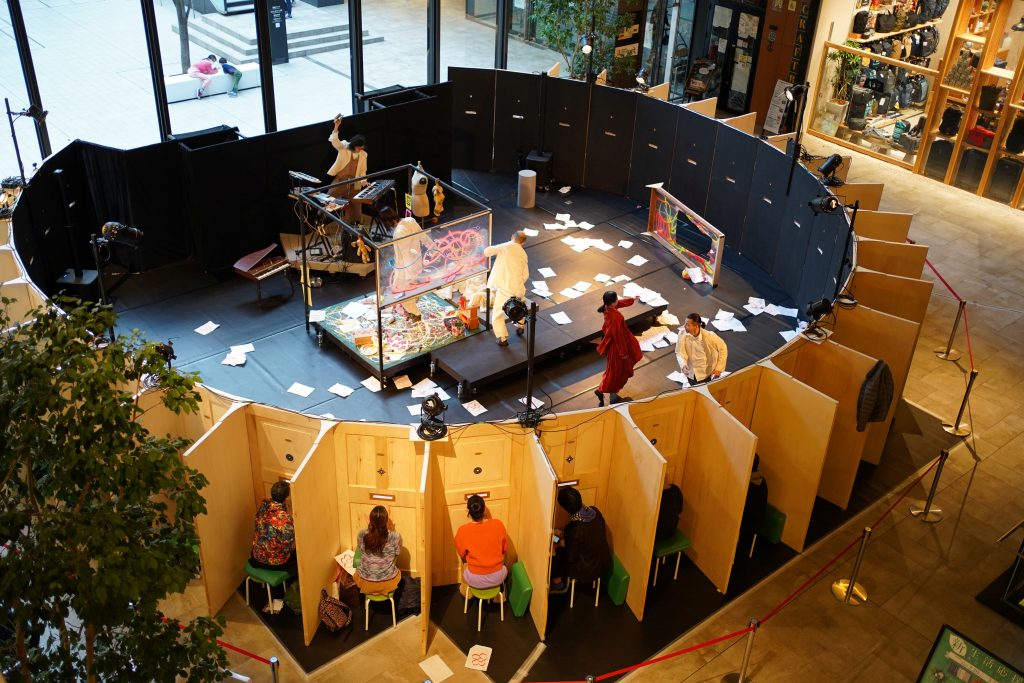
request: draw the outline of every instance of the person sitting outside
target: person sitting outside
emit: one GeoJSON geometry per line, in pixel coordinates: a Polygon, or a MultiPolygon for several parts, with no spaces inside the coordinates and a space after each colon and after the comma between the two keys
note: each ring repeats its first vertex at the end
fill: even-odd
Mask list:
{"type": "Polygon", "coordinates": [[[255,530],[249,563],[256,568],[288,571],[293,577],[297,572],[297,561],[295,553],[295,543],[293,519],[286,505],[286,501],[290,494],[290,486],[288,482],[280,481],[271,486],[271,498],[262,501],[257,511],[255,519],[255,530]]]}
{"type": "Polygon", "coordinates": [[[221,70],[226,74],[232,76],[232,83],[230,88],[227,93],[229,97],[238,97],[238,86],[243,74],[243,72],[228,62],[225,57],[221,57],[219,61],[221,70]]]}
{"type": "Polygon", "coordinates": [[[201,85],[197,90],[197,99],[202,99],[209,85],[212,80],[212,76],[218,73],[218,69],[216,65],[217,59],[216,55],[210,54],[206,58],[202,59],[191,65],[187,71],[187,75],[201,81],[201,85]]]}
{"type": "Polygon", "coordinates": [[[584,583],[591,583],[602,577],[610,571],[612,565],[611,552],[608,544],[605,520],[596,506],[584,506],[580,492],[572,487],[560,488],[557,497],[558,504],[570,515],[568,524],[560,534],[559,544],[552,562],[552,580],[551,593],[567,592],[569,580],[574,579],[584,583]]]}
{"type": "Polygon", "coordinates": [[[369,513],[368,528],[359,531],[357,538],[357,553],[358,561],[353,579],[363,594],[386,594],[396,590],[402,577],[396,563],[402,546],[401,535],[393,527],[385,507],[377,505],[369,513]]]}
{"type": "Polygon", "coordinates": [[[502,584],[508,573],[504,561],[507,550],[507,531],[501,520],[490,517],[482,497],[474,494],[467,500],[467,510],[471,521],[460,526],[456,533],[454,541],[459,557],[467,564],[462,576],[468,586],[480,589],[491,588],[502,584]]]}

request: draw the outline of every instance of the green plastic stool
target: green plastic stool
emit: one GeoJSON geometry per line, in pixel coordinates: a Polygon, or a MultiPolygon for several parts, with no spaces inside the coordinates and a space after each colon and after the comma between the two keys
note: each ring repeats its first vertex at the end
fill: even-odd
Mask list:
{"type": "Polygon", "coordinates": [[[364,630],[368,631],[369,616],[370,616],[369,608],[370,602],[381,602],[390,601],[393,623],[393,627],[397,626],[395,606],[393,597],[394,591],[383,594],[364,594],[365,599],[364,610],[365,614],[364,625],[364,630]]]}
{"type": "Polygon", "coordinates": [[[271,607],[271,613],[274,613],[272,609],[273,605],[271,591],[271,587],[276,587],[283,584],[285,592],[287,589],[287,581],[291,576],[290,572],[283,570],[274,570],[258,568],[254,567],[247,561],[245,570],[247,575],[245,584],[246,588],[246,604],[249,605],[250,591],[250,581],[265,584],[268,598],[268,603],[271,607]]]}
{"type": "Polygon", "coordinates": [[[608,576],[605,577],[605,585],[610,598],[615,605],[622,605],[625,601],[627,593],[630,577],[625,568],[614,553],[612,553],[612,569],[608,576]]]}
{"type": "Polygon", "coordinates": [[[672,537],[655,543],[654,548],[655,569],[652,586],[656,586],[658,576],[659,566],[664,563],[667,557],[674,554],[676,555],[676,561],[673,579],[677,579],[682,552],[691,546],[691,541],[687,536],[677,529],[672,537]]]}
{"type": "Polygon", "coordinates": [[[776,544],[780,542],[786,520],[786,515],[782,512],[770,504],[768,504],[759,530],[757,535],[772,543],[776,544]]]}
{"type": "Polygon", "coordinates": [[[479,588],[475,588],[467,585],[464,604],[464,615],[468,610],[468,604],[471,596],[478,599],[478,633],[481,629],[482,619],[482,607],[485,600],[490,600],[497,596],[499,597],[500,608],[501,612],[501,621],[504,621],[504,595],[501,585],[483,589],[479,588]]]}
{"type": "Polygon", "coordinates": [[[525,614],[532,596],[533,587],[525,568],[525,566],[521,561],[514,564],[510,573],[511,581],[508,600],[514,616],[522,618],[525,614]]]}

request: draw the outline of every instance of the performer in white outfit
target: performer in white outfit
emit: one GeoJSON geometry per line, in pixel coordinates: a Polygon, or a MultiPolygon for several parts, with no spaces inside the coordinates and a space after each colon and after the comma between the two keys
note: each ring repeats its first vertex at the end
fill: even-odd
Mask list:
{"type": "Polygon", "coordinates": [[[717,334],[704,328],[699,314],[692,313],[687,316],[683,327],[679,331],[676,353],[681,371],[689,380],[690,384],[699,384],[720,376],[726,366],[728,353],[726,344],[717,334]]]}
{"type": "MultiPolygon", "coordinates": [[[[333,129],[328,141],[337,152],[337,158],[328,171],[334,182],[339,182],[365,176],[367,172],[367,162],[368,156],[365,149],[366,141],[364,136],[360,134],[354,135],[351,140],[341,140],[339,136],[339,128],[342,122],[342,117],[340,113],[333,121],[333,129]]],[[[333,188],[329,192],[332,196],[351,200],[352,196],[358,192],[359,187],[351,183],[333,188]]],[[[359,223],[362,217],[361,206],[358,202],[352,202],[345,208],[345,216],[350,222],[359,223]]],[[[367,181],[364,180],[357,184],[361,187],[367,185],[367,181]]]]}
{"type": "MultiPolygon", "coordinates": [[[[508,332],[502,307],[509,298],[514,296],[526,300],[526,282],[529,277],[528,257],[522,245],[526,242],[526,232],[516,231],[509,242],[490,246],[484,249],[484,256],[495,256],[487,283],[488,287],[491,291],[491,325],[500,346],[507,346],[508,332]]],[[[522,334],[524,323],[520,322],[517,326],[517,334],[522,334]]]]}
{"type": "MultiPolygon", "coordinates": [[[[396,294],[401,295],[417,286],[417,281],[422,279],[424,251],[430,247],[431,242],[427,236],[411,237],[424,231],[413,217],[406,217],[399,220],[396,212],[390,207],[385,207],[381,212],[381,218],[393,229],[394,249],[394,266],[391,276],[391,288],[396,294]]],[[[410,317],[418,318],[421,314],[418,304],[418,297],[403,300],[401,304],[410,317]]]]}

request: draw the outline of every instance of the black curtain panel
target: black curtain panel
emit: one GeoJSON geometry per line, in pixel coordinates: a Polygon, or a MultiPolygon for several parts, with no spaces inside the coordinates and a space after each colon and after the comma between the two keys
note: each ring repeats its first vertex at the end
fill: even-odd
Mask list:
{"type": "Polygon", "coordinates": [[[630,160],[633,144],[632,140],[636,113],[637,92],[603,86],[593,86],[591,100],[590,120],[585,171],[585,185],[590,188],[601,190],[620,195],[626,195],[630,160]]]}
{"type": "Polygon", "coordinates": [[[497,72],[493,69],[482,69],[449,67],[448,77],[452,84],[452,104],[451,133],[453,144],[453,163],[455,167],[484,171],[491,171],[494,134],[495,82],[497,72]]]}
{"type": "Polygon", "coordinates": [[[677,121],[676,106],[654,98],[641,96],[638,99],[628,186],[628,196],[645,205],[649,202],[650,191],[646,186],[653,183],[663,182],[667,186],[670,178],[677,121]]]}
{"type": "Polygon", "coordinates": [[[765,271],[770,271],[774,260],[787,203],[785,192],[790,160],[782,151],[768,144],[758,144],[744,220],[744,226],[741,243],[736,246],[741,253],[765,271]]]}
{"type": "Polygon", "coordinates": [[[544,99],[544,151],[552,152],[552,173],[557,185],[582,185],[584,180],[584,164],[587,147],[589,116],[589,96],[587,83],[569,79],[547,78],[545,82],[544,99]]]}
{"type": "Polygon", "coordinates": [[[671,173],[668,189],[676,197],[690,208],[702,215],[706,212],[712,165],[714,161],[717,136],[720,126],[715,120],[681,107],[676,107],[677,124],[671,173]]]}
{"type": "Polygon", "coordinates": [[[537,149],[540,141],[540,106],[542,79],[541,75],[507,71],[497,71],[494,116],[494,171],[517,172],[525,167],[526,158],[530,151],[537,149]]]}

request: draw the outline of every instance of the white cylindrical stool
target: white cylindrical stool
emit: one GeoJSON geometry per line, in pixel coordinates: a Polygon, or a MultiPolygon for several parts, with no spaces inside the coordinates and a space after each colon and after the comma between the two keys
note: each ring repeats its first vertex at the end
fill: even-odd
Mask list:
{"type": "Polygon", "coordinates": [[[518,206],[521,208],[532,208],[535,206],[536,184],[537,176],[536,171],[530,170],[521,170],[519,173],[518,186],[518,206]]]}

